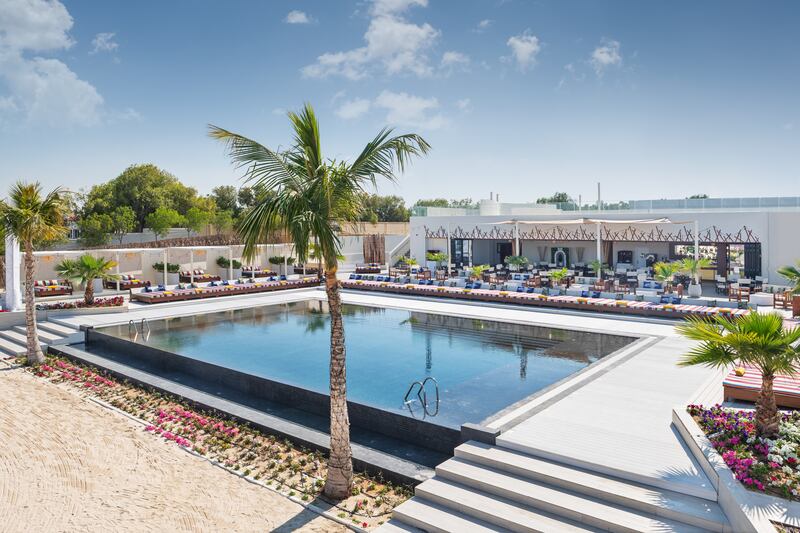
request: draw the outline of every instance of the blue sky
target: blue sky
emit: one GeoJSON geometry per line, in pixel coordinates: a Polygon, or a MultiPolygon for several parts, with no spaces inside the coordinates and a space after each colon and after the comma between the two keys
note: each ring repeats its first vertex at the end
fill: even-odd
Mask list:
{"type": "Polygon", "coordinates": [[[130,163],[154,162],[205,193],[217,184],[237,184],[239,177],[219,146],[205,136],[208,122],[248,135],[270,146],[286,145],[290,138],[285,111],[311,101],[319,115],[327,155],[349,159],[385,124],[420,133],[434,146],[430,156],[414,165],[397,185],[382,186],[380,192],[399,194],[411,202],[420,197],[487,197],[491,190],[507,201],[529,201],[558,190],[593,199],[597,180],[602,183],[604,199],[680,198],[697,192],[721,196],[800,195],[800,2],[641,2],[485,0],[235,1],[119,2],[0,0],[0,184],[23,178],[77,189],[115,177],[130,163]]]}

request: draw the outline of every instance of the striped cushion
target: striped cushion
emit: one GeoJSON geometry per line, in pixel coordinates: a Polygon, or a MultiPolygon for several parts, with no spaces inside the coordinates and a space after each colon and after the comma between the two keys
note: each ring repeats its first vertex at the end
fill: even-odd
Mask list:
{"type": "MultiPolygon", "coordinates": [[[[733,369],[723,381],[724,386],[755,390],[761,389],[761,373],[759,369],[750,365],[743,365],[746,371],[745,376],[737,376],[733,369]]],[[[780,375],[776,375],[774,381],[774,389],[776,393],[800,397],[800,377],[791,377],[780,375]]]]}

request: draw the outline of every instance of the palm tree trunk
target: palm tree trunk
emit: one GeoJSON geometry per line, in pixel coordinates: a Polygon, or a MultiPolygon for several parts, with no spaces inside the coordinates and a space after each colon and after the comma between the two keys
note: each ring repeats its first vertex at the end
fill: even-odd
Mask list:
{"type": "Polygon", "coordinates": [[[349,419],[346,395],[346,359],[345,340],[339,286],[336,274],[337,267],[325,269],[326,290],[328,301],[331,325],[330,372],[330,451],[327,477],[323,493],[330,498],[340,500],[349,497],[353,474],[352,459],[350,442],[349,419]]]}
{"type": "Polygon", "coordinates": [[[84,297],[87,306],[94,304],[94,279],[90,279],[86,281],[86,285],[84,297]]]}
{"type": "Polygon", "coordinates": [[[35,259],[33,253],[33,247],[31,242],[25,242],[25,310],[26,322],[27,360],[29,365],[36,366],[44,362],[44,356],[39,341],[36,320],[34,280],[35,259]]]}
{"type": "Polygon", "coordinates": [[[778,435],[780,416],[777,406],[773,386],[775,376],[771,373],[762,373],[762,383],[760,391],[756,401],[756,417],[755,424],[758,435],[762,437],[772,438],[778,435]]]}

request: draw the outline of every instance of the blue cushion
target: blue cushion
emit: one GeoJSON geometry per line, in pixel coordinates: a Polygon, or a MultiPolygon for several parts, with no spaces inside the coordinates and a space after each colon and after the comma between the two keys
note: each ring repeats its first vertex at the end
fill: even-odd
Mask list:
{"type": "Polygon", "coordinates": [[[350,273],[352,274],[349,275],[349,279],[352,280],[356,279],[356,278],[355,274],[350,273]]]}
{"type": "Polygon", "coordinates": [[[520,292],[524,292],[525,288],[522,286],[517,286],[516,291],[517,292],[522,293],[520,292]]]}
{"type": "Polygon", "coordinates": [[[146,293],[153,292],[151,288],[149,286],[144,288],[143,292],[148,292],[146,293]]]}
{"type": "Polygon", "coordinates": [[[534,293],[535,289],[532,287],[528,287],[526,291],[526,293],[534,293]]]}
{"type": "Polygon", "coordinates": [[[680,304],[682,299],[679,297],[673,297],[671,303],[675,305],[676,305],[680,304]]]}
{"type": "Polygon", "coordinates": [[[660,303],[662,304],[666,304],[670,303],[670,296],[666,295],[662,295],[660,299],[660,303]]]}
{"type": "Polygon", "coordinates": [[[587,298],[589,296],[589,292],[587,291],[581,291],[581,297],[587,298]]]}
{"type": "Polygon", "coordinates": [[[280,279],[281,281],[285,281],[287,279],[286,276],[287,275],[280,275],[280,279]]]}
{"type": "Polygon", "coordinates": [[[593,291],[591,295],[592,298],[600,298],[600,291],[593,291]]]}
{"type": "Polygon", "coordinates": [[[643,288],[652,288],[652,283],[649,281],[644,281],[643,284],[643,288]]]}
{"type": "Polygon", "coordinates": [[[362,275],[358,274],[354,276],[356,280],[360,280],[362,279],[362,275]]]}
{"type": "Polygon", "coordinates": [[[464,288],[469,289],[473,288],[473,284],[470,282],[466,283],[464,288]]]}
{"type": "Polygon", "coordinates": [[[477,289],[481,288],[482,284],[481,282],[476,282],[473,284],[473,288],[476,289],[477,289]]]}
{"type": "Polygon", "coordinates": [[[513,276],[513,280],[520,280],[522,279],[520,274],[514,274],[513,276]]]}
{"type": "Polygon", "coordinates": [[[419,280],[418,283],[418,285],[426,285],[426,280],[419,280]]]}

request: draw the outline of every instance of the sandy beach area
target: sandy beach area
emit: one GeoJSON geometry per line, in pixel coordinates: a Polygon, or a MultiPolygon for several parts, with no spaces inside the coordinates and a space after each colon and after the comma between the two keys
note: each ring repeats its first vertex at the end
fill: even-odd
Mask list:
{"type": "Polygon", "coordinates": [[[228,473],[144,431],[139,424],[81,397],[78,393],[37,378],[18,368],[12,370],[0,364],[0,517],[0,531],[14,532],[137,531],[296,531],[330,532],[348,531],[345,527],[311,512],[283,497],[228,473]]]}

